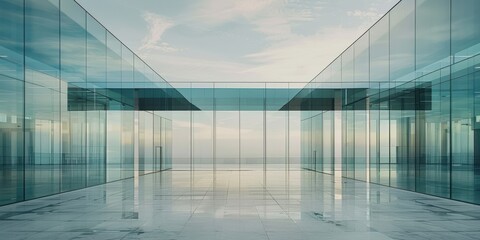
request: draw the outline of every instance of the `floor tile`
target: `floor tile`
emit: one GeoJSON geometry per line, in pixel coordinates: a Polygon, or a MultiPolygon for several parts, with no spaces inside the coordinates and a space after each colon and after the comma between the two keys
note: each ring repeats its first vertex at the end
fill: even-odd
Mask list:
{"type": "Polygon", "coordinates": [[[261,171],[246,171],[169,171],[141,176],[135,185],[133,179],[129,179],[11,205],[0,207],[0,233],[3,239],[194,239],[245,239],[289,240],[302,239],[369,239],[374,240],[403,239],[456,239],[463,240],[480,239],[480,206],[430,196],[308,171],[293,170],[287,174],[283,171],[268,171],[265,178],[261,171]]]}

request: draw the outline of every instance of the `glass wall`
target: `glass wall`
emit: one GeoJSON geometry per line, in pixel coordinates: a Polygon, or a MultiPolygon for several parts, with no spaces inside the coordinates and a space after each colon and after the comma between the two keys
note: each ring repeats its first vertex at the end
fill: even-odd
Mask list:
{"type": "Polygon", "coordinates": [[[135,62],[136,56],[73,0],[37,0],[15,1],[5,0],[0,5],[0,150],[0,205],[31,199],[100,184],[134,176],[134,136],[139,133],[142,152],[141,174],[171,168],[171,127],[170,114],[142,111],[135,103],[131,89],[145,88],[150,84],[164,84],[158,88],[165,90],[169,85],[157,74],[146,65],[135,62]],[[154,160],[155,149],[154,144],[163,147],[163,164],[154,160]],[[140,111],[139,132],[135,132],[135,109],[140,111]],[[141,73],[143,84],[133,85],[137,72],[141,73]]]}
{"type": "Polygon", "coordinates": [[[60,82],[59,77],[60,57],[59,51],[60,47],[59,25],[60,27],[59,1],[38,1],[30,0],[25,2],[25,120],[25,198],[30,199],[52,194],[60,191],[60,82]]]}
{"type": "Polygon", "coordinates": [[[209,170],[221,169],[236,170],[268,169],[275,170],[287,170],[289,166],[296,165],[298,167],[300,155],[300,129],[299,116],[292,110],[301,111],[301,102],[291,102],[291,98],[301,100],[299,93],[306,83],[298,83],[290,85],[292,83],[271,83],[249,82],[245,83],[231,82],[208,82],[188,83],[176,82],[172,85],[184,97],[189,101],[192,105],[183,105],[177,102],[173,110],[173,129],[172,136],[174,143],[173,153],[174,163],[174,169],[209,170]]]}
{"type": "Polygon", "coordinates": [[[0,205],[20,201],[24,199],[24,193],[23,189],[24,183],[24,136],[23,132],[24,126],[24,58],[24,33],[23,29],[24,21],[23,14],[17,14],[24,11],[24,1],[8,0],[2,2],[2,8],[0,16],[0,120],[0,205]]]}
{"type": "MultiPolygon", "coordinates": [[[[479,2],[470,0],[402,0],[316,77],[305,89],[313,92],[325,86],[329,81],[341,83],[342,98],[336,99],[342,103],[332,111],[342,111],[343,118],[341,132],[333,135],[342,135],[342,176],[437,196],[480,204],[480,162],[477,157],[479,151],[476,126],[480,122],[476,107],[478,90],[476,82],[480,68],[479,59],[480,45],[478,18],[479,2]],[[341,76],[341,80],[332,78],[335,74],[341,76]]],[[[325,149],[318,150],[319,135],[325,135],[325,129],[319,130],[320,121],[312,119],[311,114],[302,114],[302,167],[319,171],[325,170],[311,165],[316,153],[325,149]]]]}

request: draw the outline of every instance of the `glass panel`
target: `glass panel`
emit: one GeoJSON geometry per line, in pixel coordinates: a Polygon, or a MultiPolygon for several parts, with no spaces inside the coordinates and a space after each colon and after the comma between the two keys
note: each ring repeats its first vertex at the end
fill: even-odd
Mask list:
{"type": "Polygon", "coordinates": [[[438,71],[418,79],[416,89],[417,104],[416,119],[416,147],[417,168],[416,179],[416,191],[444,197],[450,197],[450,92],[450,82],[449,78],[450,72],[449,68],[442,71],[438,71]]]}
{"type": "Polygon", "coordinates": [[[23,80],[24,58],[24,48],[23,44],[24,40],[24,20],[23,15],[24,5],[23,1],[11,0],[4,0],[2,3],[2,7],[0,10],[0,74],[9,77],[23,80]]]}
{"type": "Polygon", "coordinates": [[[452,77],[451,92],[451,120],[452,168],[451,197],[454,199],[480,204],[480,160],[480,152],[479,148],[480,134],[480,95],[480,86],[479,82],[480,76],[479,70],[475,67],[480,64],[480,58],[476,57],[467,61],[468,64],[463,64],[465,61],[452,66],[452,72],[463,73],[452,77]]]}
{"type": "Polygon", "coordinates": [[[265,127],[266,113],[264,110],[266,106],[264,101],[266,92],[265,85],[264,83],[250,83],[246,84],[234,84],[233,87],[238,87],[239,91],[239,133],[240,135],[239,148],[240,170],[247,169],[254,169],[263,168],[266,144],[265,140],[265,127]]]}
{"type": "MultiPolygon", "coordinates": [[[[287,151],[288,143],[287,145],[288,119],[288,111],[274,111],[266,111],[266,147],[267,167],[278,169],[285,169],[287,162],[287,151]]],[[[288,83],[267,83],[266,102],[266,109],[281,109],[289,100],[288,95],[288,83]]]]}
{"type": "Polygon", "coordinates": [[[121,111],[112,111],[114,110],[122,110],[121,97],[121,91],[117,90],[121,88],[122,68],[122,60],[121,55],[122,45],[113,35],[107,32],[107,36],[106,40],[107,44],[106,63],[106,85],[107,89],[104,93],[108,99],[107,107],[110,111],[107,112],[107,138],[106,161],[106,177],[107,181],[112,181],[124,178],[123,171],[125,166],[124,163],[125,159],[122,156],[122,127],[123,117],[121,111]]]}
{"type": "Polygon", "coordinates": [[[379,158],[379,163],[377,166],[379,172],[378,177],[379,183],[385,185],[390,186],[390,145],[392,144],[390,141],[390,123],[391,125],[390,116],[390,110],[389,91],[385,91],[380,93],[379,110],[379,124],[378,128],[379,134],[377,135],[379,143],[378,142],[379,152],[378,154],[379,158]]]}
{"type": "Polygon", "coordinates": [[[165,130],[162,126],[162,118],[155,113],[154,115],[154,119],[153,132],[154,132],[153,139],[153,171],[160,171],[162,167],[162,163],[165,159],[163,157],[163,152],[166,149],[162,147],[162,135],[165,131],[165,130]]]}
{"type": "Polygon", "coordinates": [[[334,145],[335,138],[334,133],[335,126],[334,111],[331,111],[322,113],[323,121],[323,140],[322,138],[323,144],[323,172],[326,173],[333,174],[334,172],[334,145]]]}
{"type": "Polygon", "coordinates": [[[302,162],[302,168],[312,170],[314,170],[313,161],[312,140],[312,133],[313,135],[312,126],[312,121],[311,117],[306,119],[302,119],[301,123],[302,139],[302,156],[301,154],[302,162]]]}
{"type": "Polygon", "coordinates": [[[393,81],[400,81],[404,82],[414,79],[415,63],[415,0],[403,0],[391,11],[390,16],[390,79],[393,81]]]}
{"type": "MultiPolygon", "coordinates": [[[[174,135],[175,136],[172,140],[173,148],[172,150],[175,157],[175,169],[185,169],[192,170],[194,167],[194,163],[192,157],[192,126],[193,122],[192,121],[193,113],[188,108],[183,111],[173,111],[173,120],[172,124],[174,135]]],[[[172,87],[179,90],[183,96],[187,99],[191,99],[192,94],[191,91],[191,83],[175,83],[172,87]]],[[[172,104],[174,104],[172,100],[172,104]]]]}
{"type": "Polygon", "coordinates": [[[239,114],[240,94],[238,89],[233,85],[229,84],[215,83],[214,104],[214,109],[218,110],[215,114],[214,135],[216,139],[214,146],[215,150],[215,159],[216,169],[239,169],[240,163],[239,159],[240,155],[240,121],[239,114]],[[230,109],[229,111],[220,111],[222,107],[230,109]]]}
{"type": "Polygon", "coordinates": [[[122,131],[121,135],[122,143],[121,149],[122,149],[121,157],[122,161],[122,178],[134,177],[134,122],[135,120],[134,111],[122,111],[121,125],[122,131]]]}
{"type": "Polygon", "coordinates": [[[106,135],[105,131],[106,127],[106,111],[87,111],[87,153],[88,159],[87,166],[87,186],[91,186],[101,184],[106,182],[106,167],[105,169],[106,161],[106,148],[105,143],[106,139],[106,135]]]}
{"type": "Polygon", "coordinates": [[[446,66],[450,64],[450,0],[416,0],[416,69],[419,74],[425,74],[446,66]]]}
{"type": "Polygon", "coordinates": [[[104,89],[106,78],[106,31],[94,18],[87,14],[87,86],[88,90],[87,95],[87,109],[92,110],[87,112],[87,127],[86,131],[87,141],[87,186],[91,186],[100,184],[106,182],[106,162],[105,139],[106,113],[105,111],[107,102],[105,97],[101,95],[97,89],[104,89]]]}
{"type": "Polygon", "coordinates": [[[0,205],[21,201],[24,199],[23,192],[23,178],[24,180],[23,164],[24,160],[23,155],[23,101],[24,96],[23,92],[24,82],[0,75],[0,107],[0,194],[0,205]]]}
{"type": "Polygon", "coordinates": [[[391,186],[414,191],[415,189],[415,171],[416,167],[415,148],[416,124],[415,99],[414,83],[407,83],[390,90],[390,174],[390,182],[391,186]]]}
{"type": "Polygon", "coordinates": [[[26,56],[25,61],[29,69],[35,70],[54,77],[58,77],[59,61],[59,24],[59,0],[45,1],[25,0],[25,50],[26,56]]]}
{"type": "Polygon", "coordinates": [[[137,129],[138,145],[137,149],[138,153],[138,175],[142,175],[146,174],[148,170],[146,169],[147,167],[146,159],[145,155],[147,150],[145,147],[145,135],[146,131],[145,116],[148,113],[141,111],[136,112],[136,113],[138,117],[138,131],[137,129]]]}
{"type": "Polygon", "coordinates": [[[0,114],[0,205],[21,201],[24,199],[24,174],[23,170],[24,158],[23,138],[24,86],[23,78],[24,73],[23,58],[24,54],[23,43],[23,23],[23,1],[8,0],[2,2],[2,7],[0,10],[0,114]]]}
{"type": "Polygon", "coordinates": [[[321,113],[311,118],[312,124],[312,151],[313,170],[317,171],[322,172],[324,171],[323,166],[323,130],[324,132],[323,125],[323,114],[321,113]]]}
{"type": "Polygon", "coordinates": [[[122,45],[121,52],[122,56],[121,75],[121,85],[122,89],[121,94],[122,110],[122,149],[123,171],[124,177],[134,177],[134,135],[135,113],[133,110],[135,105],[134,97],[132,91],[123,90],[126,89],[133,88],[134,74],[134,69],[133,65],[134,59],[134,55],[129,49],[122,45]]]}
{"type": "Polygon", "coordinates": [[[370,69],[369,68],[370,61],[369,60],[370,55],[369,54],[369,33],[367,33],[360,37],[355,44],[355,48],[354,73],[354,81],[357,82],[369,82],[370,79],[369,74],[370,69]]]}
{"type": "Polygon", "coordinates": [[[62,148],[61,191],[67,191],[81,188],[86,186],[86,149],[85,145],[86,133],[86,112],[81,110],[86,109],[86,83],[86,38],[86,12],[73,1],[62,1],[61,6],[60,26],[61,30],[60,40],[61,46],[61,96],[60,103],[61,107],[62,141],[62,148]],[[74,108],[68,101],[74,101],[74,108]]]}
{"type": "Polygon", "coordinates": [[[395,10],[392,10],[392,12],[386,15],[370,29],[370,87],[369,94],[373,95],[370,100],[373,104],[370,110],[370,144],[372,144],[370,150],[370,180],[379,184],[389,185],[390,181],[390,143],[390,126],[391,128],[389,111],[390,107],[389,100],[390,62],[390,18],[395,10]]]}
{"type": "Polygon", "coordinates": [[[107,111],[107,135],[106,164],[107,181],[113,181],[118,180],[122,178],[122,167],[123,169],[122,160],[122,122],[122,111],[107,111]]]}
{"type": "Polygon", "coordinates": [[[145,174],[151,173],[153,170],[153,157],[154,153],[153,142],[153,116],[150,112],[142,111],[137,112],[139,116],[138,125],[138,141],[139,163],[139,171],[140,175],[145,174]]]}
{"type": "Polygon", "coordinates": [[[370,31],[370,80],[374,82],[389,82],[389,72],[388,70],[390,65],[389,62],[390,47],[389,44],[389,24],[390,14],[387,14],[372,27],[370,31]]]}
{"type": "Polygon", "coordinates": [[[452,7],[451,31],[452,43],[452,53],[455,62],[461,61],[467,58],[480,53],[480,25],[477,23],[480,22],[480,16],[478,13],[480,10],[480,1],[474,0],[455,0],[451,1],[452,7]]]}
{"type": "MultiPolygon", "coordinates": [[[[301,132],[302,130],[301,128],[302,120],[300,112],[289,108],[288,117],[288,122],[287,127],[289,131],[287,133],[287,158],[288,166],[289,170],[296,170],[300,169],[301,157],[301,140],[302,136],[301,132]]],[[[290,99],[294,97],[298,92],[298,89],[305,87],[305,83],[289,83],[289,93],[288,95],[290,99]]]]}
{"type": "Polygon", "coordinates": [[[111,34],[107,32],[107,42],[106,65],[106,88],[103,92],[108,99],[108,104],[107,108],[110,110],[122,110],[121,98],[122,76],[122,46],[120,42],[111,34]]]}
{"type": "Polygon", "coordinates": [[[128,91],[129,88],[133,88],[134,84],[133,85],[134,79],[134,55],[129,49],[122,45],[122,72],[121,76],[122,80],[122,95],[121,93],[122,99],[122,110],[133,110],[135,105],[135,99],[134,101],[133,91],[128,91]]]}
{"type": "Polygon", "coordinates": [[[367,168],[367,115],[367,111],[363,109],[365,109],[366,100],[360,100],[354,104],[354,111],[352,111],[354,115],[354,126],[353,144],[354,164],[355,178],[360,180],[367,181],[367,176],[366,172],[367,168]]]}
{"type": "Polygon", "coordinates": [[[58,1],[42,1],[26,0],[25,5],[25,34],[26,54],[25,59],[26,63],[25,82],[25,116],[26,120],[25,133],[25,187],[25,200],[53,194],[60,192],[60,101],[60,95],[59,66],[60,62],[59,55],[60,40],[59,35],[59,14],[58,1]]]}
{"type": "Polygon", "coordinates": [[[342,55],[341,57],[342,61],[342,66],[341,73],[342,81],[343,83],[352,84],[354,81],[354,47],[353,45],[347,49],[342,55]]]}
{"type": "Polygon", "coordinates": [[[371,95],[369,99],[370,101],[369,110],[368,115],[369,113],[369,131],[370,129],[369,136],[369,160],[370,166],[369,164],[370,177],[369,181],[376,183],[380,183],[380,135],[380,93],[377,92],[377,94],[371,95]]]}
{"type": "Polygon", "coordinates": [[[355,113],[353,105],[349,105],[344,107],[343,116],[344,127],[342,131],[344,133],[343,137],[344,145],[343,143],[344,151],[343,156],[345,164],[343,168],[345,172],[345,177],[354,178],[355,166],[355,151],[354,153],[355,147],[355,113]]]}
{"type": "Polygon", "coordinates": [[[172,145],[173,147],[173,142],[172,138],[173,138],[172,134],[173,134],[172,124],[172,120],[165,119],[165,130],[166,128],[165,135],[166,133],[165,138],[165,168],[163,169],[172,169],[173,154],[172,149],[173,151],[172,145]]]}
{"type": "Polygon", "coordinates": [[[355,88],[354,94],[352,100],[355,101],[355,148],[354,152],[355,156],[355,178],[361,180],[367,181],[367,150],[368,146],[367,139],[367,129],[368,124],[367,119],[367,102],[366,97],[369,79],[370,70],[369,61],[369,34],[367,33],[360,38],[355,44],[354,76],[355,84],[353,85],[355,88]]]}
{"type": "Polygon", "coordinates": [[[214,95],[213,83],[192,83],[192,102],[202,110],[192,112],[193,124],[193,160],[195,164],[195,169],[206,169],[213,170],[213,122],[214,112],[212,111],[213,107],[213,93],[214,95]]]}

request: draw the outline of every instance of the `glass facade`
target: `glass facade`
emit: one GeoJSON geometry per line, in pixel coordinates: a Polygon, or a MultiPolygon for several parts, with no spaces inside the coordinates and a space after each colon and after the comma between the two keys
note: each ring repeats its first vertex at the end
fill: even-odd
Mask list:
{"type": "Polygon", "coordinates": [[[298,169],[300,161],[299,147],[300,143],[300,127],[299,123],[302,99],[298,95],[307,83],[264,83],[254,82],[246,83],[230,82],[224,83],[218,82],[184,83],[171,83],[175,89],[190,102],[190,106],[175,104],[172,110],[173,118],[173,158],[176,169],[207,170],[222,169],[235,170],[268,169],[285,169],[290,166],[298,169]],[[290,101],[294,98],[298,101],[290,101]]]}
{"type": "Polygon", "coordinates": [[[309,83],[287,82],[216,82],[168,83],[73,0],[5,0],[1,2],[0,17],[0,201],[2,205],[87,187],[168,169],[213,170],[229,169],[240,170],[260,169],[267,170],[287,170],[301,168],[452,199],[480,204],[480,115],[478,82],[480,67],[480,33],[479,20],[480,2],[473,0],[402,0],[309,83]]]}
{"type": "Polygon", "coordinates": [[[154,85],[166,90],[172,87],[126,47],[74,1],[5,0],[1,2],[0,17],[0,205],[31,199],[132,177],[135,170],[143,174],[171,168],[172,129],[171,114],[164,111],[138,111],[131,91],[121,92],[125,88],[145,89],[154,85]],[[139,161],[135,162],[135,147],[139,152],[139,161]]]}
{"type": "Polygon", "coordinates": [[[342,117],[341,130],[320,124],[331,111],[306,114],[302,118],[302,167],[327,173],[325,162],[318,166],[318,151],[325,151],[325,141],[319,140],[327,128],[336,130],[335,136],[342,137],[341,152],[341,168],[334,169],[346,177],[447,198],[480,204],[480,159],[477,133],[480,120],[476,106],[479,91],[476,91],[480,68],[479,58],[480,31],[477,13],[480,9],[480,2],[469,0],[403,0],[398,4],[337,58],[333,63],[319,74],[306,88],[313,92],[326,82],[342,83],[339,111],[342,117]]]}

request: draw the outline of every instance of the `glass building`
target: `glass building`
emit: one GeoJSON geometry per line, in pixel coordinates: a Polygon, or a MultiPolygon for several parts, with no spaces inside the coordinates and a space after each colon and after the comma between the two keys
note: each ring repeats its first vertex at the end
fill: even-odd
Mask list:
{"type": "Polygon", "coordinates": [[[480,161],[479,136],[480,117],[477,113],[480,94],[478,80],[480,65],[480,36],[479,17],[476,13],[480,8],[480,2],[469,0],[403,0],[367,31],[306,86],[307,96],[313,101],[324,96],[317,90],[330,82],[335,82],[337,88],[342,89],[335,109],[324,111],[306,111],[302,117],[302,163],[304,168],[319,171],[330,171],[332,161],[330,157],[325,158],[325,149],[331,149],[330,144],[321,139],[330,134],[330,126],[324,124],[337,111],[341,111],[341,131],[332,134],[341,138],[341,159],[341,174],[345,177],[447,198],[480,204],[480,161]]]}
{"type": "MultiPolygon", "coordinates": [[[[139,102],[135,94],[142,93],[147,100],[149,94],[157,94],[147,89],[154,87],[162,90],[162,95],[174,91],[169,84],[74,1],[2,0],[0,4],[0,143],[0,205],[31,199],[133,177],[136,173],[140,175],[171,168],[172,121],[169,113],[165,111],[141,111],[142,105],[148,105],[148,101],[139,102]]],[[[158,110],[167,109],[169,102],[158,103],[158,110]]]]}
{"type": "Polygon", "coordinates": [[[402,0],[310,82],[242,82],[182,82],[169,83],[164,79],[73,0],[2,0],[0,6],[0,206],[170,169],[211,170],[246,170],[251,169],[284,170],[305,169],[480,205],[480,110],[478,77],[480,72],[480,0],[402,0]]]}

